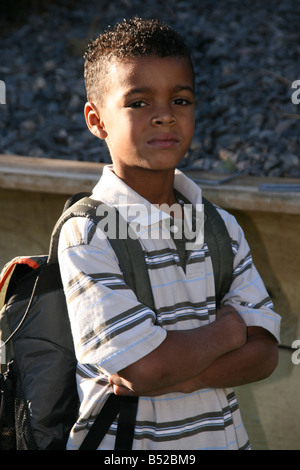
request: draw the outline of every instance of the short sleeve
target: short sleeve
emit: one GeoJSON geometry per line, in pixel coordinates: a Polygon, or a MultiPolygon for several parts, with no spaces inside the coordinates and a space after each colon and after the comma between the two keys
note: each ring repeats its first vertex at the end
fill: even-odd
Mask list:
{"type": "Polygon", "coordinates": [[[229,292],[224,299],[224,303],[230,304],[237,310],[244,320],[247,326],[259,326],[264,328],[274,335],[278,342],[280,341],[280,329],[281,317],[274,310],[273,304],[261,277],[258,272],[253,262],[251,251],[246,239],[243,231],[233,216],[222,210],[220,212],[224,219],[231,237],[232,244],[232,248],[234,252],[234,262],[233,281],[229,292]]]}

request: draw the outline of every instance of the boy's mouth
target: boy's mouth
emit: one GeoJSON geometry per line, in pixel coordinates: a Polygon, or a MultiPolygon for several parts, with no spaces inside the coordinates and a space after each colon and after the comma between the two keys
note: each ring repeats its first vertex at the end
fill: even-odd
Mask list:
{"type": "Polygon", "coordinates": [[[178,145],[179,143],[179,139],[173,135],[169,134],[162,134],[149,139],[147,143],[152,147],[154,147],[160,149],[168,149],[178,145]]]}

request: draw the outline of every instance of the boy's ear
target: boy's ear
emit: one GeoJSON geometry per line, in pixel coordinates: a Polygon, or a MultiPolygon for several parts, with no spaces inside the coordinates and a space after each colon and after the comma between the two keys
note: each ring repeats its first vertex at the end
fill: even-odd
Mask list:
{"type": "Polygon", "coordinates": [[[98,111],[97,108],[94,103],[88,101],[85,105],[84,112],[86,123],[88,127],[92,134],[101,139],[105,139],[107,136],[107,134],[105,130],[103,125],[103,121],[102,121],[98,111]]]}

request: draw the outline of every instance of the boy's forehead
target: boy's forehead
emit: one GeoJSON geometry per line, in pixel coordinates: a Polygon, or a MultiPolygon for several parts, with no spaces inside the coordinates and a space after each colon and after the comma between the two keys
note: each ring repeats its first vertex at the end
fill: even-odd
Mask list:
{"type": "Polygon", "coordinates": [[[193,75],[191,67],[188,63],[187,59],[179,57],[167,56],[169,57],[147,56],[143,56],[141,57],[137,57],[122,59],[113,59],[110,63],[107,70],[109,77],[115,85],[125,86],[139,84],[139,82],[148,81],[153,83],[153,79],[158,79],[163,73],[167,72],[167,75],[175,82],[178,80],[193,83],[193,75]]]}

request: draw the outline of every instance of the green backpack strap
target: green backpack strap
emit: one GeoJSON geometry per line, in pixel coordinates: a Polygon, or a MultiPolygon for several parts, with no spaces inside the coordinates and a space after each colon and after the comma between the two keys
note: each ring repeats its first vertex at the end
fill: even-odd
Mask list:
{"type": "Polygon", "coordinates": [[[225,294],[229,291],[232,282],[233,270],[233,263],[234,255],[232,249],[231,240],[224,221],[215,206],[206,199],[202,198],[206,218],[204,225],[204,240],[208,247],[212,261],[215,281],[216,303],[217,308],[219,307],[225,294]]]}
{"type": "MultiPolygon", "coordinates": [[[[134,236],[121,238],[120,237],[107,237],[118,258],[119,264],[126,280],[132,289],[136,294],[139,301],[143,304],[154,310],[154,304],[150,282],[143,252],[140,242],[134,236]]],[[[97,230],[97,225],[105,215],[106,212],[111,212],[115,215],[116,229],[115,233],[119,234],[120,223],[123,224],[122,229],[126,226],[130,230],[127,224],[116,209],[103,203],[103,202],[94,200],[88,196],[86,196],[77,201],[73,204],[66,204],[64,211],[57,223],[53,232],[51,240],[48,262],[57,262],[57,255],[58,241],[61,228],[68,219],[72,217],[84,216],[91,219],[95,224],[94,230],[97,230]],[[101,215],[96,213],[101,205],[101,215]]],[[[71,200],[74,200],[72,196],[71,200]]]]}
{"type": "MultiPolygon", "coordinates": [[[[216,309],[220,306],[224,296],[229,290],[232,282],[234,254],[232,250],[231,241],[227,228],[223,219],[215,206],[205,198],[202,196],[202,202],[204,206],[204,212],[205,216],[204,225],[204,241],[208,247],[212,262],[215,282],[216,304],[216,309]]],[[[189,200],[184,196],[179,191],[175,190],[175,194],[186,204],[191,204],[189,200]]]]}

